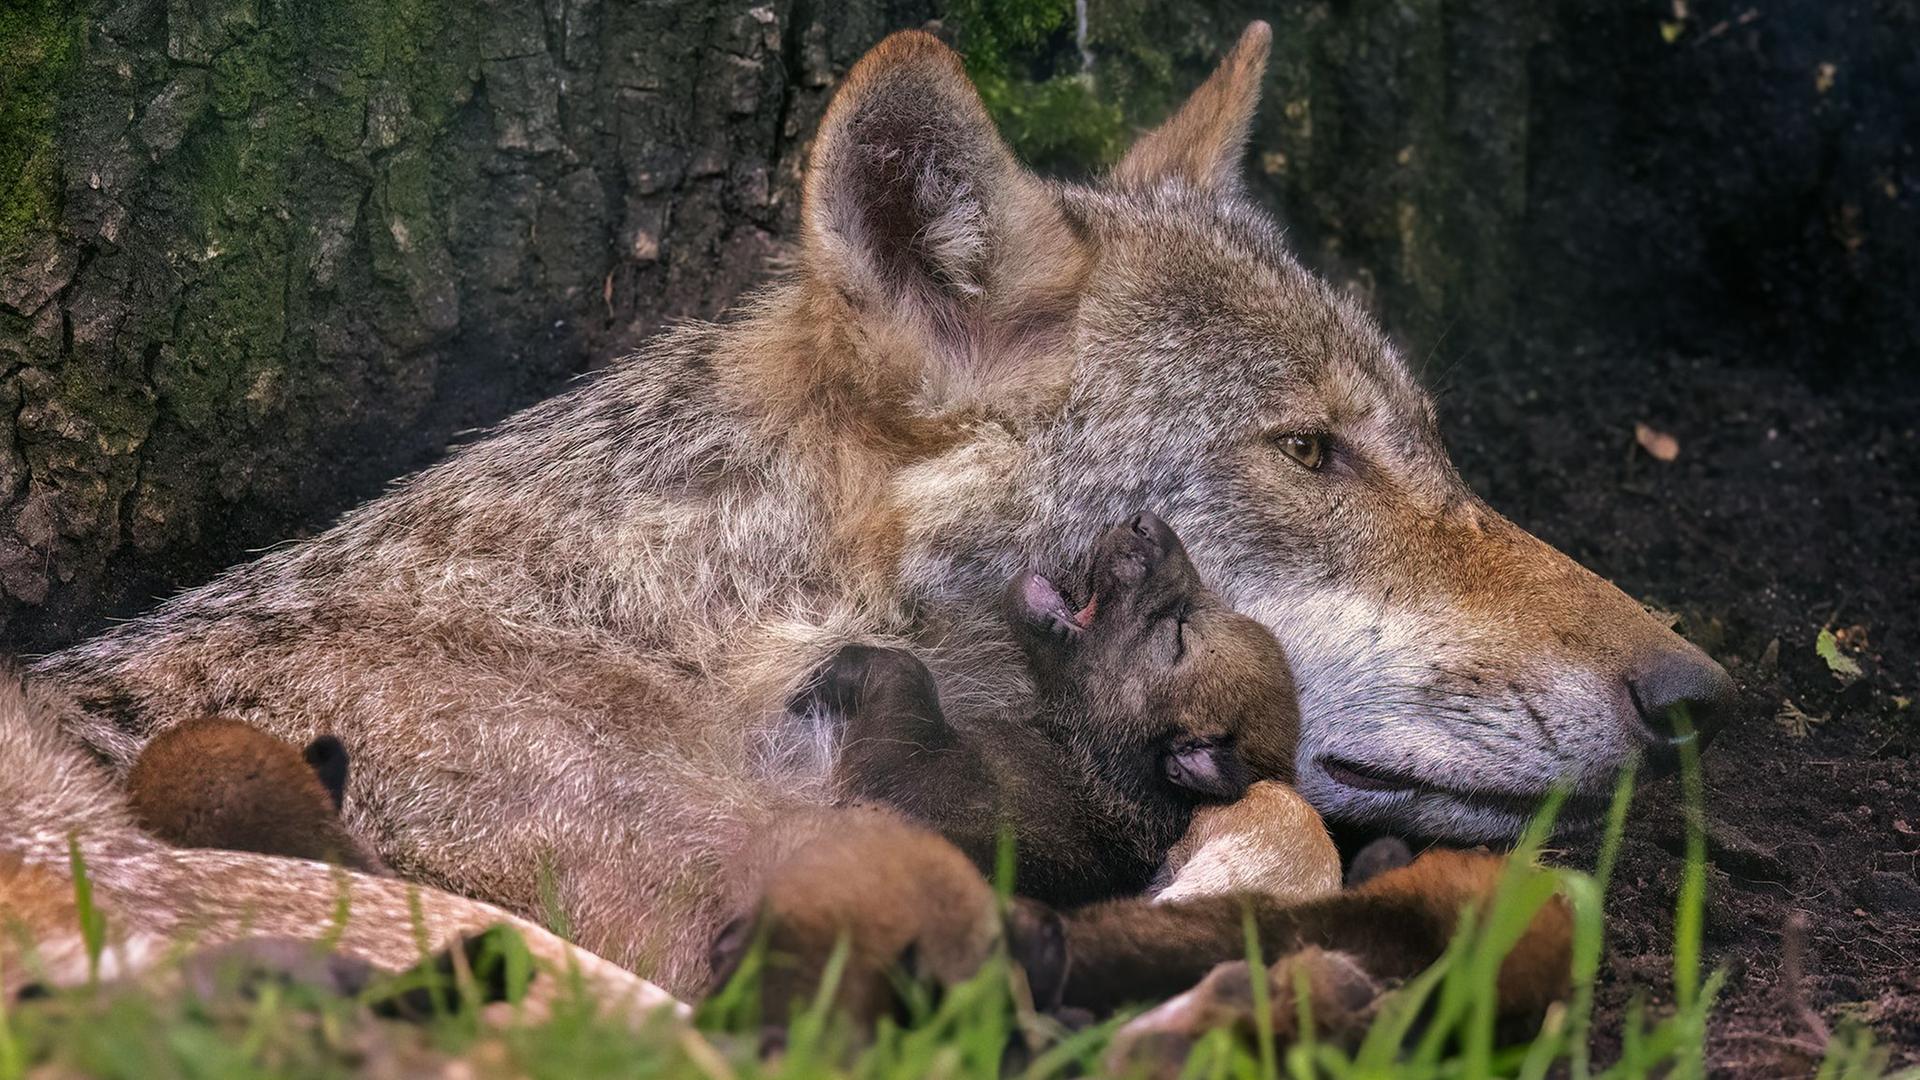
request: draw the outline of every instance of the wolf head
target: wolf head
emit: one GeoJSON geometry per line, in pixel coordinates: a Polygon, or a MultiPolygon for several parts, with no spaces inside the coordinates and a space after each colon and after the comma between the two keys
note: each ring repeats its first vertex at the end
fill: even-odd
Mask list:
{"type": "Polygon", "coordinates": [[[1291,256],[1275,223],[1242,189],[1237,172],[1263,72],[1270,32],[1256,22],[1193,98],[1097,183],[1048,183],[1021,168],[1000,140],[954,55],[928,35],[889,37],[853,70],[822,125],[808,175],[802,276],[847,360],[833,377],[862,403],[867,423],[905,417],[946,432],[897,478],[892,495],[907,517],[900,574],[906,594],[930,606],[994,596],[1010,571],[1029,561],[1067,575],[1104,524],[1150,506],[1181,532],[1202,575],[1229,604],[1269,625],[1287,651],[1299,690],[1303,727],[1296,761],[1298,787],[1332,819],[1467,841],[1510,837],[1554,783],[1594,797],[1628,759],[1669,754],[1680,736],[1669,711],[1686,705],[1696,727],[1710,729],[1732,698],[1726,672],[1608,583],[1499,516],[1463,485],[1440,440],[1433,406],[1375,322],[1291,256]]]}

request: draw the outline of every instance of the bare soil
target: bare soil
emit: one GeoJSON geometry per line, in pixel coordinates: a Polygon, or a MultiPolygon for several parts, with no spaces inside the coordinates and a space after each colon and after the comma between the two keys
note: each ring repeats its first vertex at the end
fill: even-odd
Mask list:
{"type": "MultiPolygon", "coordinates": [[[[1757,360],[1564,352],[1495,370],[1437,380],[1456,458],[1470,483],[1508,516],[1679,621],[1678,628],[1725,663],[1743,689],[1746,706],[1703,755],[1711,838],[1706,962],[1727,972],[1710,1046],[1711,1065],[1728,1076],[1806,1073],[1826,1031],[1860,1020],[1892,1047],[1895,1064],[1920,1062],[1920,747],[1916,747],[1920,657],[1920,378],[1904,363],[1790,370],[1757,360]],[[1815,652],[1820,630],[1832,629],[1863,674],[1845,679],[1815,652]],[[1796,988],[1783,974],[1787,926],[1804,922],[1805,975],[1796,988]],[[1675,436],[1680,454],[1663,463],[1635,445],[1637,422],[1675,436]],[[1808,719],[1781,718],[1790,704],[1808,719]]],[[[1655,1010],[1670,1000],[1672,910],[1684,841],[1672,778],[1642,785],[1610,896],[1610,942],[1598,1029],[1610,1040],[1636,994],[1655,1010]]],[[[1566,857],[1577,864],[1592,855],[1577,846],[1566,857]]]]}

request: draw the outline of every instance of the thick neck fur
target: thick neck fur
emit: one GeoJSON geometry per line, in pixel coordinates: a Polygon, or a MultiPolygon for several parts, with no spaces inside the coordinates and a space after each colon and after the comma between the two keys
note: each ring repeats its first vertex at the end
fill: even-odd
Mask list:
{"type": "Polygon", "coordinates": [[[139,850],[156,845],[137,834],[121,795],[113,789],[104,769],[78,749],[55,725],[38,692],[25,686],[11,672],[0,672],[0,817],[7,825],[0,833],[0,851],[32,864],[65,864],[71,842],[106,843],[121,849],[139,850]]]}

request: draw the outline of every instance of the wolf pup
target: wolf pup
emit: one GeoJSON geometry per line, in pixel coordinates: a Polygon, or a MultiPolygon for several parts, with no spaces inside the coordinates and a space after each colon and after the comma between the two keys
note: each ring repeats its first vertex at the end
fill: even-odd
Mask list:
{"type": "Polygon", "coordinates": [[[1265,627],[1228,609],[1203,585],[1175,532],[1152,513],[1142,513],[1106,533],[1094,548],[1088,585],[1073,601],[1039,573],[1021,573],[1007,589],[1007,616],[1026,654],[1038,691],[1038,712],[1025,724],[962,731],[946,722],[931,672],[906,650],[849,646],[827,664],[795,707],[820,710],[843,726],[833,784],[839,795],[889,804],[939,830],[984,870],[993,867],[999,830],[1010,830],[1016,845],[1018,891],[1052,905],[1074,905],[1145,890],[1200,805],[1239,799],[1254,778],[1289,780],[1298,723],[1293,689],[1277,644],[1265,627]]]}
{"type": "Polygon", "coordinates": [[[345,748],[335,736],[322,735],[309,742],[304,751],[238,720],[212,717],[189,721],[167,730],[147,745],[127,776],[128,803],[139,826],[173,846],[248,851],[331,862],[368,873],[387,873],[386,868],[338,819],[350,762],[345,748]]]}
{"type": "MultiPolygon", "coordinates": [[[[775,863],[755,903],[715,939],[711,953],[717,975],[730,973],[755,937],[765,935],[770,979],[761,984],[763,1015],[776,1020],[814,999],[835,957],[840,957],[839,1003],[869,1022],[894,1007],[895,977],[902,970],[947,986],[969,973],[999,941],[1025,972],[1035,1004],[1105,1014],[1130,1004],[1159,1001],[1190,989],[1217,964],[1246,957],[1249,919],[1263,956],[1280,958],[1309,946],[1338,952],[1370,978],[1384,982],[1411,977],[1441,956],[1468,906],[1486,904],[1506,874],[1506,860],[1494,855],[1437,849],[1354,888],[1300,900],[1254,891],[1233,891],[1160,903],[1144,897],[1109,900],[1058,912],[1024,896],[997,916],[992,889],[960,848],[887,806],[868,803],[835,811],[828,830],[775,863]]],[[[1557,896],[1536,913],[1498,974],[1496,1007],[1502,1016],[1530,1016],[1566,992],[1572,941],[1569,909],[1557,896]]]]}

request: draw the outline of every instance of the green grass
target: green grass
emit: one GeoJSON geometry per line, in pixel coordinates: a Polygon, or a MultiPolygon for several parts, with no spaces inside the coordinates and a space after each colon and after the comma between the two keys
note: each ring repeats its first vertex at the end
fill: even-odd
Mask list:
{"type": "MultiPolygon", "coordinates": [[[[760,1058],[761,1020],[755,986],[764,948],[755,945],[735,981],[697,1012],[698,1039],[667,1022],[637,1030],[603,1015],[566,973],[543,973],[565,987],[551,1013],[538,1020],[497,1004],[484,1023],[469,982],[442,978],[423,968],[383,981],[354,1000],[276,985],[250,999],[218,998],[212,1003],[101,982],[0,1010],[0,1080],[42,1069],[105,1077],[341,1076],[372,1068],[422,1069],[462,1058],[479,1075],[558,1077],[631,1075],[788,1080],[1001,1076],[1010,1042],[1029,1047],[1014,1075],[1039,1079],[1096,1073],[1118,1020],[1073,1033],[1019,1010],[1007,960],[999,957],[974,979],[940,996],[915,995],[905,1023],[884,1022],[864,1046],[829,1007],[845,950],[830,963],[819,994],[785,1025],[785,1053],[771,1060],[760,1058]],[[369,1006],[423,984],[436,986],[430,1020],[414,1023],[375,1020],[369,1006]]],[[[1672,1008],[1656,1014],[1637,1001],[1616,1032],[1595,1030],[1594,988],[1604,950],[1603,898],[1627,820],[1633,777],[1621,778],[1592,873],[1563,868],[1531,873],[1561,800],[1552,798],[1520,840],[1497,895],[1481,910],[1469,912],[1443,958],[1385,999],[1365,1037],[1351,1050],[1320,1039],[1278,1046],[1270,1023],[1260,1022],[1249,1041],[1218,1031],[1198,1043],[1183,1076],[1224,1080],[1393,1077],[1408,1078],[1572,1076],[1575,1080],[1704,1075],[1707,1025],[1721,977],[1704,971],[1700,932],[1705,901],[1705,848],[1700,813],[1689,814],[1686,864],[1676,902],[1672,1008]],[[1523,1042],[1503,1044],[1496,1039],[1494,985],[1501,962],[1539,909],[1558,895],[1567,899],[1574,922],[1573,991],[1523,1042]],[[1604,1033],[1621,1048],[1615,1060],[1597,1069],[1588,1054],[1590,1040],[1604,1033]]],[[[1857,1025],[1837,1033],[1817,1075],[1834,1080],[1884,1075],[1889,1054],[1857,1025]]],[[[517,940],[503,942],[480,963],[504,964],[513,1000],[533,976],[530,957],[517,940]]],[[[95,953],[106,933],[76,852],[74,881],[86,940],[95,953]]],[[[1690,752],[1683,758],[1684,790],[1691,806],[1700,807],[1699,766],[1690,752]]],[[[1267,1017],[1264,981],[1255,980],[1258,1017],[1267,1017]]],[[[1248,961],[1264,960],[1250,931],[1248,961]]]]}

